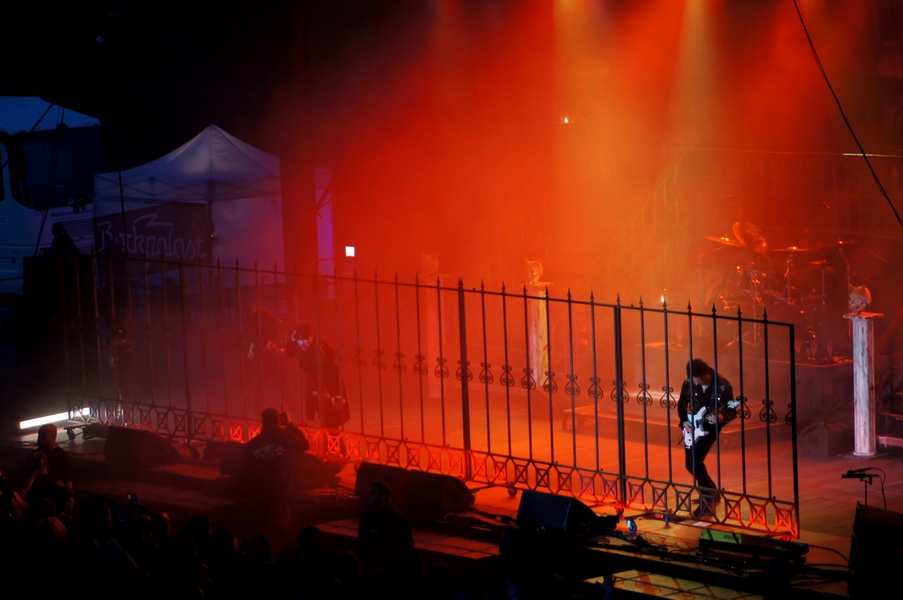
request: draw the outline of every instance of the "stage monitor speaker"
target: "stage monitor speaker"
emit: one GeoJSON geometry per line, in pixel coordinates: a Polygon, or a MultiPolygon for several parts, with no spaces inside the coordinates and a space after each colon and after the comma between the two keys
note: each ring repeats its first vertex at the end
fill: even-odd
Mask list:
{"type": "Polygon", "coordinates": [[[874,507],[857,504],[850,554],[850,574],[849,591],[852,598],[873,598],[887,597],[888,591],[898,587],[897,578],[903,570],[903,515],[874,507]]]}
{"type": "Polygon", "coordinates": [[[854,432],[851,424],[840,422],[832,422],[830,423],[815,423],[803,430],[799,436],[799,446],[801,455],[826,458],[850,452],[854,449],[854,432]]]}
{"type": "Polygon", "coordinates": [[[412,517],[431,518],[443,518],[450,513],[463,513],[473,504],[474,496],[463,481],[453,476],[419,471],[410,471],[404,489],[400,503],[400,507],[403,513],[412,517]]]}
{"type": "Polygon", "coordinates": [[[151,432],[124,427],[110,427],[107,433],[104,449],[104,456],[106,460],[118,466],[142,469],[151,468],[179,462],[180,458],[177,450],[166,440],[151,432]]]}
{"type": "Polygon", "coordinates": [[[397,507],[401,501],[409,474],[407,470],[400,467],[396,467],[364,462],[358,467],[355,486],[355,495],[361,498],[366,498],[371,482],[375,480],[381,480],[388,484],[392,491],[392,503],[397,507]]]}
{"type": "Polygon", "coordinates": [[[384,480],[392,490],[392,505],[405,516],[427,519],[442,519],[446,514],[465,512],[473,502],[473,495],[463,481],[452,476],[418,471],[409,471],[403,468],[364,462],[358,468],[354,494],[364,499],[373,480],[384,480]]]}
{"type": "Polygon", "coordinates": [[[204,461],[219,461],[219,473],[235,477],[241,475],[241,466],[243,461],[245,445],[241,442],[233,441],[219,441],[211,440],[206,443],[203,454],[204,461]]]}
{"type": "Polygon", "coordinates": [[[599,519],[589,507],[572,497],[527,490],[522,493],[517,515],[517,525],[527,536],[552,537],[570,537],[589,533],[594,530],[599,519]]]}

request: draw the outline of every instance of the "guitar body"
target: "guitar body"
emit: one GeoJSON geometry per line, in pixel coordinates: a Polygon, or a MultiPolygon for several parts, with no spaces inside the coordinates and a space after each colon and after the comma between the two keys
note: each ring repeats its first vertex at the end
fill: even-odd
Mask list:
{"type": "MultiPolygon", "coordinates": [[[[704,419],[707,411],[707,407],[703,406],[694,415],[688,415],[688,420],[693,428],[692,432],[685,429],[682,430],[684,438],[684,442],[687,449],[691,448],[697,439],[709,433],[703,429],[704,419]]],[[[728,410],[734,410],[742,403],[738,400],[729,400],[726,405],[728,410]]]]}
{"type": "Polygon", "coordinates": [[[694,415],[688,415],[688,420],[693,428],[693,432],[683,429],[683,433],[685,446],[689,449],[699,437],[707,435],[707,432],[703,428],[704,419],[707,411],[707,407],[701,407],[694,415]]]}

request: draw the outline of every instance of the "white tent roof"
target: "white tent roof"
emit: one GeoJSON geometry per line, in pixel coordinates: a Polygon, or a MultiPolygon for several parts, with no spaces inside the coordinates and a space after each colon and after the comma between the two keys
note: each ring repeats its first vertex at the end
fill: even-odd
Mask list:
{"type": "MultiPolygon", "coordinates": [[[[111,217],[121,212],[135,219],[130,225],[126,240],[130,253],[141,255],[150,241],[175,236],[190,235],[183,242],[188,244],[200,232],[186,233],[190,210],[202,205],[209,220],[209,229],[202,234],[211,236],[209,260],[219,259],[231,266],[236,260],[248,267],[256,261],[268,268],[275,263],[284,264],[280,170],[279,159],[249,145],[212,124],[190,141],[166,155],[143,165],[121,172],[122,192],[120,197],[120,172],[95,175],[94,210],[99,252],[112,234],[119,221],[111,217]],[[147,220],[148,211],[155,213],[153,219],[147,220]]],[[[178,258],[178,251],[167,241],[165,258],[178,258]]]]}
{"type": "MultiPolygon", "coordinates": [[[[279,159],[251,146],[227,133],[215,125],[211,125],[194,138],[170,153],[146,164],[122,172],[122,196],[130,201],[173,202],[194,202],[201,203],[281,195],[279,159]]],[[[113,172],[95,175],[95,197],[120,198],[120,172],[113,172]]]]}

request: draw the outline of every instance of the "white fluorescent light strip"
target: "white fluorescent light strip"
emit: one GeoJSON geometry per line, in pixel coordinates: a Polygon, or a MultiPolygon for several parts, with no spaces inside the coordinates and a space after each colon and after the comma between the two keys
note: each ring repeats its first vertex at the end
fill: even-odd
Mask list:
{"type": "MultiPolygon", "coordinates": [[[[61,421],[70,420],[70,412],[63,412],[65,413],[60,413],[23,421],[19,423],[20,429],[25,429],[50,423],[61,421]]],[[[87,415],[91,412],[89,408],[82,408],[80,412],[81,415],[87,415]]],[[[79,414],[77,410],[74,414],[79,414]]]]}

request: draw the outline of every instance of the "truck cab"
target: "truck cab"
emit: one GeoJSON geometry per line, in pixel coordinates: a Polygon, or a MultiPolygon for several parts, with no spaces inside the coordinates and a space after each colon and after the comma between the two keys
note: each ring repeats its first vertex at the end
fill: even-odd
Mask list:
{"type": "Polygon", "coordinates": [[[100,124],[97,119],[47,102],[37,97],[0,97],[0,174],[2,181],[0,188],[0,295],[22,294],[24,258],[42,254],[53,241],[52,229],[55,223],[61,223],[82,253],[92,253],[94,244],[93,193],[93,175],[101,170],[100,153],[100,124]]]}

